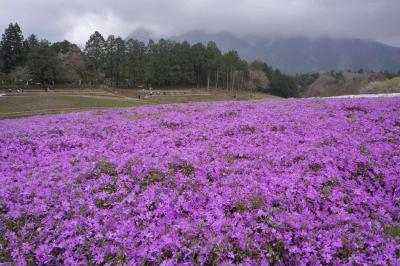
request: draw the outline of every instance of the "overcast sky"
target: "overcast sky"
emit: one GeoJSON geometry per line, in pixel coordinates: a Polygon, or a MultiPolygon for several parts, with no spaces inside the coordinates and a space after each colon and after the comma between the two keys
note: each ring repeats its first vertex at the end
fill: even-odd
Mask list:
{"type": "Polygon", "coordinates": [[[292,36],[304,36],[317,37],[321,36],[336,37],[353,37],[376,40],[389,44],[400,46],[400,0],[0,0],[0,26],[1,32],[11,22],[19,22],[25,36],[31,33],[36,33],[39,37],[54,41],[66,39],[79,44],[84,44],[90,35],[96,30],[100,31],[103,35],[115,34],[125,37],[137,28],[145,28],[152,31],[157,35],[165,37],[182,33],[192,30],[202,30],[212,32],[229,31],[239,36],[248,35],[269,36],[273,35],[292,36]]]}

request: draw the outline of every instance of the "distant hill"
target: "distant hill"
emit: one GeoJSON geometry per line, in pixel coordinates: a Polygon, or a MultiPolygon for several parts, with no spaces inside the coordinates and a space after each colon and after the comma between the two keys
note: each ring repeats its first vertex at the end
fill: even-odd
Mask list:
{"type": "MultiPolygon", "coordinates": [[[[303,93],[303,97],[335,96],[344,95],[359,94],[361,89],[369,83],[371,78],[369,74],[364,74],[351,72],[341,71],[321,71],[318,79],[309,86],[306,89],[303,93]]],[[[376,80],[374,77],[374,81],[376,80]]]]}
{"type": "Polygon", "coordinates": [[[384,74],[380,73],[360,73],[344,71],[321,71],[318,78],[304,90],[301,94],[302,97],[318,97],[360,94],[392,93],[400,93],[400,77],[395,77],[390,79],[386,79],[384,74]]]}
{"type": "Polygon", "coordinates": [[[287,38],[270,38],[272,39],[253,37],[239,38],[228,32],[222,32],[215,34],[211,34],[201,31],[193,31],[180,35],[169,38],[178,41],[182,41],[186,40],[191,43],[215,41],[220,49],[225,52],[229,50],[237,50],[242,57],[248,60],[260,59],[275,67],[279,68],[283,71],[290,74],[299,73],[314,72],[322,70],[344,70],[348,69],[357,70],[361,69],[368,70],[381,71],[386,70],[394,72],[400,71],[400,48],[386,45],[375,41],[355,39],[337,39],[327,38],[311,39],[303,37],[287,38]]]}

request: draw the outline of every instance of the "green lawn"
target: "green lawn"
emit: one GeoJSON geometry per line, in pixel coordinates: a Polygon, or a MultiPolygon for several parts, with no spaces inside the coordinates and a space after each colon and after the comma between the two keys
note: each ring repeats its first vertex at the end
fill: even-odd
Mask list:
{"type": "MultiPolygon", "coordinates": [[[[88,95],[36,95],[22,96],[0,97],[0,118],[12,118],[46,114],[62,113],[102,108],[130,107],[134,107],[142,105],[156,104],[179,103],[211,101],[235,100],[229,93],[211,93],[213,94],[195,95],[168,95],[156,96],[145,99],[132,99],[120,97],[108,97],[88,95]]],[[[238,93],[236,100],[262,99],[267,98],[271,98],[272,96],[261,93],[252,94],[246,93],[238,93]]]]}
{"type": "Polygon", "coordinates": [[[149,103],[159,104],[176,103],[198,102],[209,101],[216,101],[239,100],[257,100],[269,98],[279,98],[274,96],[263,93],[254,93],[252,94],[244,92],[238,93],[234,99],[232,94],[227,93],[223,93],[219,92],[220,93],[212,93],[208,95],[207,94],[201,95],[171,95],[163,96],[165,95],[159,96],[151,97],[145,100],[149,103]]]}
{"type": "Polygon", "coordinates": [[[84,110],[96,108],[130,107],[138,106],[141,102],[133,101],[128,101],[123,99],[115,98],[116,99],[108,98],[81,96],[69,96],[57,95],[47,96],[39,95],[37,96],[4,97],[0,97],[0,118],[15,117],[27,116],[39,114],[58,113],[75,111],[76,110],[84,110]]]}

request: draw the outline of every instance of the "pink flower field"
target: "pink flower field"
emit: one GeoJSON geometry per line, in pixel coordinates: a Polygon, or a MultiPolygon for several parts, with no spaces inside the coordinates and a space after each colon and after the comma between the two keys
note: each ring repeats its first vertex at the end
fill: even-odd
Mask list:
{"type": "Polygon", "coordinates": [[[0,121],[0,263],[20,265],[213,265],[400,265],[400,98],[274,100],[245,102],[228,102],[149,106],[132,109],[117,109],[0,121]]]}

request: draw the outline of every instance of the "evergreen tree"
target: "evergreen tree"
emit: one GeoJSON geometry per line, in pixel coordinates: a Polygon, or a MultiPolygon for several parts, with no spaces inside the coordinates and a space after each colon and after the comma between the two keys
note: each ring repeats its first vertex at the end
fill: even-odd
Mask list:
{"type": "Polygon", "coordinates": [[[130,86],[135,86],[139,83],[145,83],[145,78],[144,74],[145,68],[146,45],[142,42],[136,40],[130,39],[125,43],[126,49],[126,77],[128,78],[130,86]]]}
{"type": "Polygon", "coordinates": [[[3,74],[4,68],[4,64],[2,54],[1,48],[0,50],[0,78],[1,76],[0,82],[2,82],[5,76],[4,72],[3,74]]]}
{"type": "Polygon", "coordinates": [[[256,71],[263,71],[270,80],[272,79],[272,76],[274,69],[270,66],[264,62],[259,60],[254,60],[256,61],[251,62],[249,67],[250,67],[251,70],[256,71]]]}
{"type": "Polygon", "coordinates": [[[198,88],[202,82],[203,78],[205,75],[204,71],[205,71],[206,62],[205,57],[206,52],[206,48],[202,43],[198,43],[192,46],[192,60],[196,77],[196,83],[198,88]]]}
{"type": "Polygon", "coordinates": [[[158,43],[153,44],[151,51],[152,51],[151,57],[152,67],[154,71],[154,83],[161,86],[165,86],[178,85],[179,81],[180,69],[179,55],[176,54],[176,50],[177,51],[175,42],[163,39],[160,39],[158,43]]]}
{"type": "Polygon", "coordinates": [[[271,82],[271,92],[276,95],[284,97],[298,97],[298,95],[297,86],[294,78],[290,76],[281,73],[279,69],[277,69],[272,73],[271,82]]]}
{"type": "Polygon", "coordinates": [[[43,84],[53,84],[57,82],[62,82],[64,79],[64,74],[61,61],[58,57],[56,51],[51,47],[49,41],[44,40],[39,43],[39,45],[31,50],[28,57],[27,65],[32,75],[34,80],[43,84]]]}
{"type": "Polygon", "coordinates": [[[66,54],[72,50],[75,50],[80,48],[75,44],[68,42],[70,41],[65,40],[61,42],[57,42],[53,44],[52,43],[52,48],[58,53],[66,54]]]}
{"type": "Polygon", "coordinates": [[[119,37],[115,37],[114,35],[110,35],[107,39],[106,44],[106,51],[105,55],[106,63],[106,77],[110,80],[112,85],[118,85],[123,78],[125,67],[125,53],[126,49],[124,41],[119,37]]]}
{"type": "Polygon", "coordinates": [[[150,39],[147,46],[146,47],[146,59],[144,69],[144,78],[147,85],[152,84],[150,83],[154,82],[154,65],[153,60],[154,62],[154,56],[153,56],[156,52],[157,47],[154,41],[150,39]]]}
{"type": "Polygon", "coordinates": [[[176,43],[175,47],[175,51],[176,55],[178,58],[179,65],[178,82],[180,85],[192,85],[196,84],[196,76],[194,70],[192,55],[191,45],[186,41],[185,41],[181,43],[176,43]]]}
{"type": "Polygon", "coordinates": [[[28,38],[23,41],[23,61],[26,62],[28,58],[29,54],[31,50],[38,47],[39,46],[39,42],[36,35],[32,34],[28,36],[28,38]]]}
{"type": "Polygon", "coordinates": [[[86,67],[87,69],[90,81],[97,84],[104,78],[104,68],[105,64],[104,63],[106,52],[106,43],[102,35],[97,31],[91,35],[89,40],[87,42],[84,51],[86,67]]]}
{"type": "Polygon", "coordinates": [[[17,23],[14,24],[10,23],[8,27],[2,36],[2,39],[0,44],[1,48],[1,53],[3,68],[2,67],[3,72],[7,73],[7,74],[11,72],[15,67],[20,66],[24,63],[23,60],[24,51],[23,50],[23,40],[24,40],[21,29],[17,23]]]}
{"type": "Polygon", "coordinates": [[[117,77],[115,77],[117,85],[121,83],[125,79],[126,65],[126,48],[124,40],[120,37],[117,37],[115,41],[116,51],[115,58],[116,56],[115,64],[116,72],[115,70],[116,76],[117,77]]]}
{"type": "Polygon", "coordinates": [[[210,87],[210,83],[211,75],[214,74],[214,78],[215,88],[217,88],[217,83],[218,75],[217,73],[219,65],[219,58],[221,57],[221,53],[217,46],[215,42],[209,42],[207,45],[205,59],[205,66],[207,73],[207,89],[211,88],[210,87]]]}
{"type": "Polygon", "coordinates": [[[222,66],[224,71],[223,71],[225,75],[223,81],[224,86],[223,87],[230,90],[233,90],[236,84],[238,83],[238,79],[241,81],[244,70],[246,70],[247,66],[240,58],[237,52],[235,51],[229,51],[222,56],[222,66]]]}

